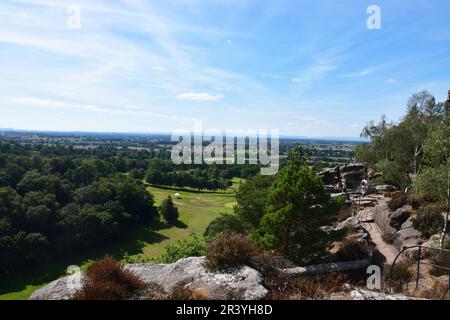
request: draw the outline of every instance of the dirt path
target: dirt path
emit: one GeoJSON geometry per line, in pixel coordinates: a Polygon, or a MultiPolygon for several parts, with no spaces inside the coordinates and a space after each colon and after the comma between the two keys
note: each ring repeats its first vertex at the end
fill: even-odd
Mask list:
{"type": "Polygon", "coordinates": [[[386,259],[386,263],[391,264],[399,252],[394,246],[385,242],[382,238],[382,232],[378,225],[374,222],[368,223],[361,223],[368,231],[371,237],[372,241],[376,244],[379,251],[384,257],[386,259]]]}
{"type": "MultiPolygon", "coordinates": [[[[385,262],[389,264],[393,264],[392,263],[399,252],[393,245],[388,243],[384,241],[382,237],[383,233],[379,226],[374,222],[361,222],[361,224],[369,233],[373,242],[376,244],[379,251],[384,257],[386,261],[385,262]]],[[[365,221],[370,214],[369,212],[374,208],[367,207],[363,210],[359,211],[357,215],[360,221],[365,221]]],[[[379,200],[379,203],[386,201],[384,198],[379,200]]]]}

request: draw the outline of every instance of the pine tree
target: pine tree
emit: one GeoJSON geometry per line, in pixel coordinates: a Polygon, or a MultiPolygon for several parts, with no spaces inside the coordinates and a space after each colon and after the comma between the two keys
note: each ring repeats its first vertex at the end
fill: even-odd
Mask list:
{"type": "Polygon", "coordinates": [[[178,220],[179,216],[178,208],[176,208],[170,195],[169,194],[168,198],[163,201],[160,207],[160,211],[164,219],[168,222],[173,222],[178,220]]]}

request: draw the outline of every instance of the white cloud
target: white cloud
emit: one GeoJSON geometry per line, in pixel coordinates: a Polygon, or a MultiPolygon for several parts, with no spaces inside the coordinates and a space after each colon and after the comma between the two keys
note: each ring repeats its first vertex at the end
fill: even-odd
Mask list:
{"type": "Polygon", "coordinates": [[[14,98],[13,101],[18,104],[30,106],[34,106],[51,108],[62,109],[60,108],[66,109],[70,109],[86,111],[91,112],[111,112],[111,110],[100,107],[95,105],[83,104],[73,104],[65,102],[60,101],[50,100],[35,98],[14,98]]]}
{"type": "Polygon", "coordinates": [[[222,100],[224,96],[220,94],[216,95],[212,95],[208,93],[194,93],[191,92],[187,93],[183,93],[178,95],[177,98],[183,100],[202,101],[217,101],[222,100]]]}
{"type": "Polygon", "coordinates": [[[152,70],[164,72],[168,71],[169,70],[165,67],[157,65],[153,66],[152,65],[152,70]]]}
{"type": "Polygon", "coordinates": [[[392,79],[388,79],[385,81],[387,84],[391,84],[396,82],[396,80],[391,78],[392,79]]]}
{"type": "Polygon", "coordinates": [[[126,105],[124,106],[126,109],[137,110],[142,110],[143,108],[138,106],[130,105],[126,105]]]}

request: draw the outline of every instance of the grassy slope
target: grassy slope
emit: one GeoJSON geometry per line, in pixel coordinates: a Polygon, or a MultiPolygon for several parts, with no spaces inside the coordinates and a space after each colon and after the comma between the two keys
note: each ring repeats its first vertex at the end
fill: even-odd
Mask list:
{"type": "Polygon", "coordinates": [[[165,246],[173,243],[180,239],[188,237],[190,233],[195,232],[201,236],[209,223],[222,212],[231,212],[235,201],[234,192],[241,181],[235,179],[232,187],[224,193],[178,191],[148,187],[149,191],[154,195],[157,206],[169,195],[173,195],[177,192],[181,194],[181,199],[173,199],[180,212],[180,223],[175,226],[171,226],[162,223],[155,228],[150,229],[144,226],[125,237],[116,243],[103,245],[93,250],[76,255],[72,255],[64,261],[50,262],[48,267],[37,269],[25,275],[9,279],[8,283],[1,283],[0,288],[0,300],[12,300],[27,299],[33,291],[57,278],[65,275],[66,268],[70,265],[79,265],[84,270],[93,260],[98,259],[108,254],[120,260],[127,254],[131,256],[141,254],[151,258],[157,258],[164,250],[165,246]]]}

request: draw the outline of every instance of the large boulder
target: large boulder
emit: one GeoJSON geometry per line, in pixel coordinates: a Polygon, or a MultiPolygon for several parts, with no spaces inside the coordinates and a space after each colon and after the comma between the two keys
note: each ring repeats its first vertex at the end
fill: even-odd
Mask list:
{"type": "Polygon", "coordinates": [[[413,228],[409,228],[405,229],[402,229],[395,233],[393,240],[393,245],[400,251],[407,247],[413,246],[419,244],[421,240],[421,236],[422,236],[421,232],[413,228]]]}
{"type": "Polygon", "coordinates": [[[378,193],[393,192],[397,190],[398,189],[394,186],[390,185],[379,185],[375,187],[375,188],[378,193]]]}
{"type": "Polygon", "coordinates": [[[327,168],[329,169],[325,169],[317,174],[322,178],[324,184],[327,185],[335,185],[340,181],[340,177],[338,168],[327,168]]]}
{"type": "Polygon", "coordinates": [[[442,236],[442,234],[434,234],[436,235],[432,235],[423,245],[429,247],[438,248],[440,247],[440,243],[442,236]]]}
{"type": "Polygon", "coordinates": [[[69,276],[56,280],[45,286],[33,292],[29,299],[32,300],[70,300],[71,296],[81,289],[83,283],[84,277],[84,272],[79,272],[69,276]]]}
{"type": "Polygon", "coordinates": [[[359,225],[359,221],[358,218],[354,217],[350,217],[344,221],[340,222],[336,227],[335,230],[340,230],[345,228],[349,230],[351,230],[355,229],[359,225]]]}
{"type": "Polygon", "coordinates": [[[389,209],[385,203],[376,206],[375,209],[374,218],[375,222],[383,232],[385,234],[393,234],[398,230],[396,229],[390,225],[390,215],[393,213],[389,209]]]}
{"type": "Polygon", "coordinates": [[[300,276],[311,276],[327,274],[331,273],[340,272],[344,273],[347,272],[364,271],[372,264],[370,260],[366,259],[361,260],[342,262],[324,263],[326,264],[311,265],[304,267],[295,267],[281,270],[284,274],[295,277],[300,276]]]}
{"type": "MultiPolygon", "coordinates": [[[[205,257],[190,257],[171,264],[129,264],[124,267],[136,274],[141,280],[149,286],[162,288],[166,294],[171,294],[176,289],[183,287],[194,291],[200,289],[205,292],[208,299],[218,300],[221,299],[235,299],[252,300],[263,299],[269,291],[262,284],[262,278],[258,271],[246,266],[240,266],[226,272],[211,272],[204,267],[205,257]]],[[[35,291],[30,298],[32,300],[68,300],[76,291],[81,289],[82,285],[83,273],[79,273],[71,276],[59,279],[42,288],[35,291]]]]}
{"type": "Polygon", "coordinates": [[[410,216],[410,211],[404,208],[399,208],[391,214],[389,216],[389,225],[394,228],[397,229],[401,229],[402,225],[407,221],[410,216]]]}
{"type": "Polygon", "coordinates": [[[367,168],[365,165],[358,163],[354,163],[356,164],[349,164],[340,166],[339,169],[341,179],[345,180],[346,182],[347,188],[353,189],[358,187],[361,183],[362,180],[366,178],[367,174],[367,168]]]}
{"type": "Polygon", "coordinates": [[[393,295],[377,292],[360,289],[356,289],[356,290],[351,291],[351,296],[353,300],[426,300],[413,297],[410,297],[402,295],[393,295]]]}

